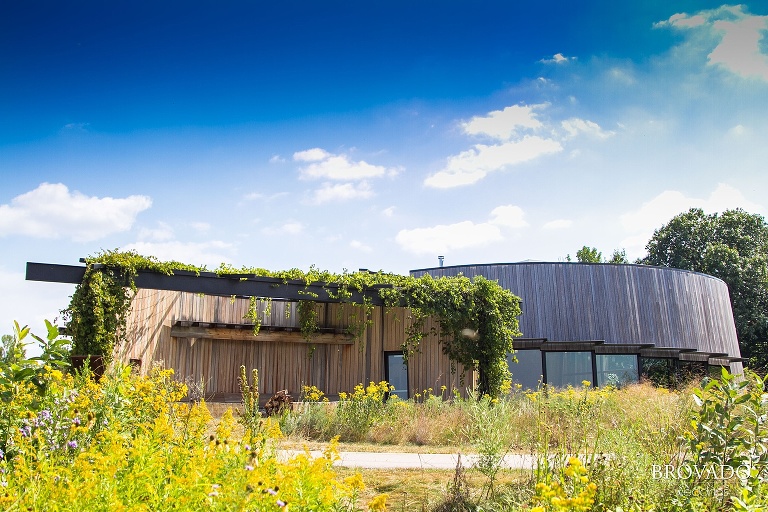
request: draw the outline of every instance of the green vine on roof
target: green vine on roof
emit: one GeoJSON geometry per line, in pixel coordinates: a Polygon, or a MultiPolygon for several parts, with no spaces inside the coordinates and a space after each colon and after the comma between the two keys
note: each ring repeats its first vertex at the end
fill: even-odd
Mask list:
{"type": "Polygon", "coordinates": [[[68,308],[62,311],[67,332],[72,338],[72,353],[78,355],[91,355],[100,356],[110,359],[115,345],[125,331],[125,323],[131,300],[136,290],[133,279],[140,270],[160,272],[169,275],[175,270],[189,270],[200,272],[199,268],[174,261],[162,262],[153,257],[145,257],[133,252],[122,252],[114,250],[103,252],[85,259],[86,269],[83,280],[76,288],[68,308]]]}
{"type": "MultiPolygon", "coordinates": [[[[215,272],[219,275],[241,275],[277,278],[285,282],[299,280],[307,284],[322,283],[329,297],[342,302],[352,303],[353,292],[362,293],[365,312],[366,322],[356,330],[362,333],[373,309],[371,295],[377,292],[388,308],[405,307],[411,311],[411,322],[403,348],[405,356],[413,353],[426,338],[434,334],[454,366],[462,365],[464,369],[479,371],[478,391],[482,394],[497,395],[508,376],[506,357],[512,350],[513,339],[521,335],[517,317],[521,314],[520,299],[494,281],[479,276],[471,279],[464,276],[433,278],[428,275],[419,278],[381,272],[358,272],[337,274],[311,267],[309,271],[294,269],[283,271],[271,271],[261,268],[237,268],[223,264],[215,272]],[[437,318],[439,327],[433,332],[426,332],[426,320],[431,317],[437,318]]],[[[73,295],[69,308],[63,311],[69,333],[73,338],[73,353],[103,355],[109,357],[125,328],[126,319],[136,287],[133,279],[139,271],[152,271],[172,275],[175,270],[202,272],[207,269],[174,261],[164,262],[132,252],[122,252],[115,250],[100,253],[87,259],[85,276],[73,295]]],[[[309,342],[318,328],[314,294],[308,292],[308,298],[299,302],[299,321],[304,336],[309,342]]],[[[256,302],[252,300],[249,315],[258,331],[259,325],[256,302]]]]}

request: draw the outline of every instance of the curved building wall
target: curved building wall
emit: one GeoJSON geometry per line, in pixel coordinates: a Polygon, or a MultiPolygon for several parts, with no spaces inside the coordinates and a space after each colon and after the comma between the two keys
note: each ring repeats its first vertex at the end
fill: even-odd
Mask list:
{"type": "Polygon", "coordinates": [[[545,338],[551,341],[574,341],[601,340],[608,344],[652,344],[660,348],[680,348],[712,353],[724,353],[731,357],[740,357],[733,316],[727,286],[722,280],[703,274],[675,269],[629,264],[602,264],[525,262],[519,263],[472,265],[428,268],[411,271],[412,275],[419,276],[428,273],[434,277],[462,275],[470,277],[480,275],[496,281],[522,299],[523,314],[520,318],[520,329],[525,338],[545,338]]]}

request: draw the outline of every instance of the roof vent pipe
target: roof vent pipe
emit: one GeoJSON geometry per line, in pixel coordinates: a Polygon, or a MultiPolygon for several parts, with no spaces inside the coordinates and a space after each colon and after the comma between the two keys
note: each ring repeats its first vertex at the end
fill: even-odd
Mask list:
{"type": "Polygon", "coordinates": [[[439,263],[439,267],[441,267],[442,268],[444,264],[444,256],[440,255],[442,256],[438,256],[439,263]]]}

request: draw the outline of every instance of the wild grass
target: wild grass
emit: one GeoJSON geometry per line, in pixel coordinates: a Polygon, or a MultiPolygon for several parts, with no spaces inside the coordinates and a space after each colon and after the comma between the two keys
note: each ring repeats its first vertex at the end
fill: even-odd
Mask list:
{"type": "MultiPolygon", "coordinates": [[[[475,508],[486,510],[737,510],[740,492],[760,505],[762,480],[756,479],[748,489],[735,477],[722,482],[698,481],[672,474],[662,478],[658,468],[689,467],[698,463],[694,453],[715,442],[701,434],[701,421],[692,423],[702,408],[693,398],[697,393],[714,394],[713,401],[724,400],[722,387],[736,386],[724,377],[702,392],[697,382],[675,392],[646,383],[620,388],[595,389],[588,383],[579,388],[543,389],[533,392],[512,391],[499,399],[471,397],[464,399],[455,394],[437,393],[426,390],[413,400],[391,400],[381,405],[377,419],[355,433],[354,440],[382,450],[456,451],[478,454],[479,464],[463,472],[468,476],[466,493],[475,508]],[[502,467],[500,460],[509,451],[534,455],[539,463],[529,472],[511,472],[502,467]],[[698,503],[693,509],[683,503],[698,503]],[[691,438],[703,441],[691,444],[691,438]]],[[[338,421],[350,421],[337,415],[338,408],[317,404],[307,404],[280,420],[283,430],[292,442],[324,442],[339,432],[338,421]]],[[[753,380],[731,393],[745,398],[732,398],[731,425],[726,428],[716,412],[711,413],[704,431],[742,428],[732,419],[747,415],[768,417],[767,400],[746,396],[760,396],[761,383],[753,380]]],[[[402,485],[421,490],[426,509],[449,510],[449,484],[453,477],[445,472],[432,474],[429,481],[442,480],[443,490],[435,495],[398,470],[387,478],[402,476],[402,485]]],[[[734,455],[726,464],[735,465],[740,459],[734,455]]],[[[764,427],[752,421],[752,430],[764,427]]],[[[764,444],[762,453],[768,453],[768,443],[764,444]]],[[[759,450],[751,449],[753,459],[759,450]]]]}
{"type": "Polygon", "coordinates": [[[187,389],[168,369],[156,368],[146,377],[118,365],[98,382],[88,372],[74,375],[39,361],[23,360],[0,364],[0,510],[276,510],[313,511],[400,510],[567,511],[756,511],[768,509],[768,397],[763,380],[749,373],[739,380],[725,372],[677,392],[642,384],[619,389],[583,387],[522,392],[515,390],[495,399],[426,390],[413,400],[384,399],[391,388],[385,383],[361,384],[330,405],[315,387],[304,394],[307,401],[277,418],[263,419],[255,407],[258,391],[243,373],[243,403],[236,415],[231,409],[213,420],[204,401],[180,403],[187,389]],[[339,437],[349,446],[389,450],[449,451],[476,454],[479,462],[474,468],[458,466],[455,471],[405,470],[362,471],[333,467],[339,437]],[[324,451],[320,458],[302,454],[286,460],[277,456],[280,443],[311,444],[324,451]],[[537,462],[530,470],[510,471],[500,463],[507,452],[531,453],[537,462]]]}

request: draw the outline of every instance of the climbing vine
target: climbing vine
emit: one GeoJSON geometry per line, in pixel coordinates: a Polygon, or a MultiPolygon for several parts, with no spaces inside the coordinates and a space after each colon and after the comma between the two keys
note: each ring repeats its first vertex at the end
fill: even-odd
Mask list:
{"type": "Polygon", "coordinates": [[[170,275],[176,270],[190,270],[198,272],[202,269],[175,261],[162,262],[153,257],[145,257],[133,252],[122,252],[114,250],[103,252],[85,259],[86,269],[82,282],[76,288],[68,308],[62,311],[67,333],[72,337],[72,354],[81,355],[95,355],[110,358],[115,345],[125,331],[125,324],[131,301],[136,289],[133,279],[140,270],[154,271],[170,275]]]}
{"type": "MultiPolygon", "coordinates": [[[[413,353],[428,336],[436,335],[444,353],[449,357],[455,369],[458,364],[479,373],[478,392],[497,396],[508,373],[506,357],[512,350],[513,339],[521,334],[518,330],[518,317],[521,313],[520,299],[494,281],[479,276],[471,279],[464,276],[433,278],[427,275],[418,278],[381,272],[360,272],[336,274],[313,267],[308,270],[271,271],[260,268],[237,268],[222,264],[215,272],[219,275],[234,275],[277,278],[284,282],[299,280],[307,285],[321,283],[330,299],[364,306],[363,318],[349,328],[359,337],[368,323],[373,309],[372,296],[379,295],[387,308],[404,307],[410,310],[411,322],[403,348],[405,356],[413,353]],[[439,327],[435,332],[426,332],[426,322],[429,317],[437,318],[439,327]],[[362,294],[362,302],[352,301],[355,292],[362,294]]],[[[69,308],[64,311],[68,332],[73,338],[73,353],[109,355],[124,329],[130,302],[136,289],[133,279],[140,270],[154,271],[170,275],[176,270],[201,272],[207,269],[173,261],[162,262],[153,257],[145,257],[132,252],[107,251],[86,259],[86,272],[83,280],[74,293],[69,308]]],[[[307,291],[307,300],[299,300],[298,311],[302,333],[309,342],[319,327],[315,294],[307,291]]],[[[260,324],[256,300],[252,300],[247,318],[253,320],[256,332],[260,324]]]]}

